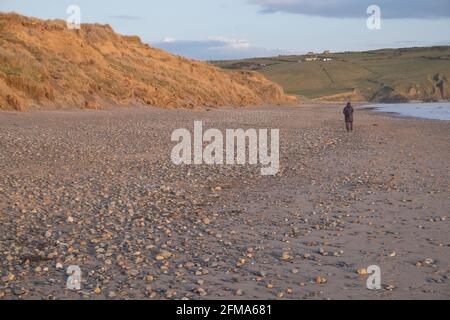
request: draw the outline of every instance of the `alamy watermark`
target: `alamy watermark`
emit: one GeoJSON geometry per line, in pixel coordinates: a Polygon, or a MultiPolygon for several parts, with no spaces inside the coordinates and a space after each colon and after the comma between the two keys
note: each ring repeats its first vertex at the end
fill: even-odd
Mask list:
{"type": "Polygon", "coordinates": [[[381,268],[376,265],[372,265],[367,268],[367,274],[371,275],[367,278],[366,285],[368,290],[380,290],[382,289],[381,284],[381,268]]]}
{"type": "Polygon", "coordinates": [[[370,5],[367,9],[367,13],[369,16],[366,22],[368,30],[381,30],[381,8],[377,5],[370,5]]]}
{"type": "Polygon", "coordinates": [[[77,5],[69,5],[66,10],[66,13],[71,16],[69,16],[66,21],[67,27],[68,29],[73,30],[79,30],[81,27],[81,8],[77,5]]]}
{"type": "Polygon", "coordinates": [[[81,269],[78,265],[72,265],[68,267],[66,272],[68,276],[66,284],[66,288],[69,290],[74,290],[78,291],[81,290],[81,278],[82,274],[81,269]]]}
{"type": "Polygon", "coordinates": [[[203,164],[212,165],[243,165],[247,164],[252,165],[261,165],[261,175],[265,176],[276,175],[279,171],[279,129],[270,129],[270,151],[269,148],[269,129],[227,129],[224,137],[223,133],[217,129],[209,129],[203,132],[203,121],[195,121],[193,136],[189,130],[182,128],[174,130],[171,137],[172,142],[179,142],[172,150],[171,157],[172,162],[177,165],[199,165],[203,164]]]}

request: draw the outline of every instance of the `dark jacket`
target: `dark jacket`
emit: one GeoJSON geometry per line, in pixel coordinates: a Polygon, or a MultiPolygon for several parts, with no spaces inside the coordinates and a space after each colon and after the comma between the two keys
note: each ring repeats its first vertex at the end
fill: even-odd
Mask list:
{"type": "Polygon", "coordinates": [[[346,106],[343,111],[343,112],[345,116],[345,121],[348,122],[353,122],[353,116],[354,110],[352,106],[346,106]]]}

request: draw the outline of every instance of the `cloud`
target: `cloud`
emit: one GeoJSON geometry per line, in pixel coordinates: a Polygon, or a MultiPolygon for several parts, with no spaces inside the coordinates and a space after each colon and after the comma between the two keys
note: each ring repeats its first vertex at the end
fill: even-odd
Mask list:
{"type": "Polygon", "coordinates": [[[250,44],[247,40],[243,39],[233,39],[227,38],[220,36],[216,37],[209,37],[208,39],[212,41],[217,41],[223,44],[224,45],[232,47],[230,48],[239,49],[245,49],[250,48],[250,44]]]}
{"type": "Polygon", "coordinates": [[[254,57],[261,57],[272,56],[286,53],[285,51],[262,48],[252,46],[246,39],[236,39],[219,36],[217,37],[210,37],[207,39],[202,41],[190,40],[176,40],[170,37],[165,38],[159,42],[151,44],[154,46],[162,49],[174,54],[180,55],[191,58],[201,60],[225,60],[240,59],[254,57]]]}
{"type": "Polygon", "coordinates": [[[375,4],[381,7],[382,18],[417,18],[421,19],[436,18],[450,18],[450,0],[246,0],[250,3],[262,6],[261,12],[268,13],[282,12],[326,17],[345,18],[363,18],[367,17],[367,8],[371,5],[375,4]]]}

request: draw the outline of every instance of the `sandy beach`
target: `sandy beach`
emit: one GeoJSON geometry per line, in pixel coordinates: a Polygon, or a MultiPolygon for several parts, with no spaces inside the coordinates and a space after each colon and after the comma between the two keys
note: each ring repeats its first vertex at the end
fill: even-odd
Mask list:
{"type": "Polygon", "coordinates": [[[0,298],[9,299],[308,299],[450,299],[450,294],[450,167],[450,122],[396,117],[368,110],[356,110],[354,133],[346,133],[340,105],[326,104],[239,109],[226,108],[200,111],[132,108],[86,111],[0,112],[0,298]],[[171,134],[177,128],[191,129],[195,120],[203,120],[204,126],[224,130],[228,128],[280,128],[280,172],[272,177],[261,176],[259,166],[175,166],[170,159],[172,147],[171,134]],[[366,276],[357,273],[371,265],[379,265],[382,275],[382,289],[373,291],[366,289],[366,276]],[[82,288],[78,293],[66,289],[66,268],[76,264],[82,269],[82,288]]]}

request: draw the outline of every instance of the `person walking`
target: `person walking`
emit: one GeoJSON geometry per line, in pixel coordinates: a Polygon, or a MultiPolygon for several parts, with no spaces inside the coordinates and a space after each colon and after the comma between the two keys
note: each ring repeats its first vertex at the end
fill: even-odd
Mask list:
{"type": "Polygon", "coordinates": [[[343,111],[345,118],[345,120],[347,132],[353,131],[353,118],[354,110],[350,102],[349,101],[343,111]]]}

